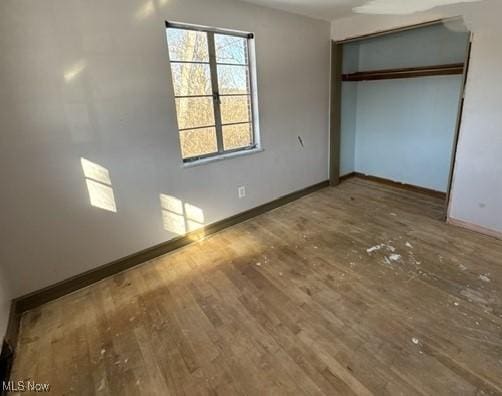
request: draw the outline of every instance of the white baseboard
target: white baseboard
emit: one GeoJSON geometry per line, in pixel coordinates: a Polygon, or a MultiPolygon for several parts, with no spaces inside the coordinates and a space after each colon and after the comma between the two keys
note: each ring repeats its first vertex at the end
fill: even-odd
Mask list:
{"type": "Polygon", "coordinates": [[[502,232],[494,230],[481,226],[461,220],[455,219],[450,217],[447,219],[447,223],[456,226],[470,230],[479,233],[500,239],[502,240],[502,232]]]}

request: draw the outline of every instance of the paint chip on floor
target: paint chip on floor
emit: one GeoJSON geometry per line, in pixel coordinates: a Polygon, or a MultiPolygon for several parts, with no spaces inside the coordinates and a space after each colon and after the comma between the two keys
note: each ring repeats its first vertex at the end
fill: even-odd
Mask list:
{"type": "Polygon", "coordinates": [[[419,340],[417,338],[413,337],[412,340],[412,342],[416,345],[420,344],[419,343],[419,340]]]}
{"type": "Polygon", "coordinates": [[[384,243],[377,245],[371,247],[367,249],[366,250],[368,254],[381,250],[382,248],[386,248],[389,252],[395,252],[396,250],[396,248],[389,244],[393,241],[389,241],[388,243],[384,243]]]}
{"type": "Polygon", "coordinates": [[[380,250],[383,246],[384,248],[384,244],[379,244],[381,245],[376,245],[367,249],[366,248],[367,253],[372,253],[372,252],[380,250]]]}
{"type": "Polygon", "coordinates": [[[483,274],[478,277],[484,282],[488,283],[492,280],[486,275],[483,274]]]}
{"type": "Polygon", "coordinates": [[[406,244],[405,244],[408,248],[413,249],[413,246],[410,244],[412,243],[406,242],[406,244]]]}
{"type": "Polygon", "coordinates": [[[105,386],[105,379],[103,378],[100,382],[100,384],[97,390],[100,392],[100,391],[104,390],[105,386]]]}

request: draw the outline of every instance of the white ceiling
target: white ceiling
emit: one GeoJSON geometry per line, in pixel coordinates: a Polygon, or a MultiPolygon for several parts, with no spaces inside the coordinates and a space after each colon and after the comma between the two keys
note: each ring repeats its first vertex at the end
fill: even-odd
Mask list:
{"type": "Polygon", "coordinates": [[[349,15],[353,13],[398,15],[411,14],[417,12],[429,10],[436,7],[459,3],[482,1],[484,0],[244,0],[244,1],[260,5],[283,10],[316,18],[330,21],[334,19],[349,15]]]}
{"type": "Polygon", "coordinates": [[[244,1],[264,6],[283,10],[316,18],[330,21],[338,17],[348,15],[350,14],[353,7],[361,5],[365,3],[365,0],[244,0],[244,1]]]}

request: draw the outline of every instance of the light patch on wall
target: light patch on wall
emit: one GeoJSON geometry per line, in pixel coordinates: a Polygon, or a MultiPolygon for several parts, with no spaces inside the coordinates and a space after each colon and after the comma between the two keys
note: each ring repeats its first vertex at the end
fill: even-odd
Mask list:
{"type": "Polygon", "coordinates": [[[116,204],[109,171],[100,165],[81,157],[81,163],[88,191],[89,195],[90,204],[94,207],[113,212],[117,212],[116,204]]]}
{"type": "Polygon", "coordinates": [[[483,1],[481,0],[405,0],[407,1],[399,0],[370,0],[364,5],[353,8],[353,12],[357,13],[366,14],[402,15],[406,15],[429,10],[436,7],[462,3],[483,1]]]}
{"type": "Polygon", "coordinates": [[[90,178],[105,184],[111,185],[111,181],[110,177],[109,172],[105,167],[103,167],[84,158],[81,158],[81,162],[83,171],[86,178],[90,178]]]}
{"type": "Polygon", "coordinates": [[[139,8],[135,13],[134,15],[135,19],[140,21],[146,19],[151,16],[156,12],[158,8],[165,6],[168,2],[170,0],[147,0],[146,3],[142,4],[139,8]]]}
{"type": "Polygon", "coordinates": [[[98,208],[113,212],[117,212],[113,189],[110,187],[86,178],[86,182],[89,194],[90,200],[91,205],[98,208]]]}
{"type": "Polygon", "coordinates": [[[194,231],[203,227],[204,223],[204,215],[203,210],[195,206],[185,202],[184,206],[187,225],[187,231],[194,231]]]}
{"type": "Polygon", "coordinates": [[[204,214],[202,210],[202,209],[188,203],[184,203],[186,204],[184,205],[186,217],[191,220],[200,224],[204,224],[204,214]]]}
{"type": "Polygon", "coordinates": [[[160,198],[162,213],[162,217],[164,229],[180,236],[186,235],[186,233],[200,229],[204,226],[204,213],[202,209],[194,205],[188,203],[184,203],[178,198],[165,194],[160,194],[160,198]]]}
{"type": "Polygon", "coordinates": [[[154,0],[149,0],[139,8],[135,14],[135,18],[139,20],[142,20],[147,18],[153,14],[154,14],[155,10],[155,5],[153,1],[154,0]]]}
{"type": "Polygon", "coordinates": [[[160,194],[160,199],[161,203],[163,224],[165,230],[169,231],[178,235],[186,235],[186,227],[184,215],[183,210],[183,205],[182,201],[172,196],[165,194],[160,194]]]}
{"type": "Polygon", "coordinates": [[[73,80],[85,69],[87,65],[85,61],[86,60],[81,60],[75,64],[65,71],[64,76],[65,82],[69,82],[73,80]]]}

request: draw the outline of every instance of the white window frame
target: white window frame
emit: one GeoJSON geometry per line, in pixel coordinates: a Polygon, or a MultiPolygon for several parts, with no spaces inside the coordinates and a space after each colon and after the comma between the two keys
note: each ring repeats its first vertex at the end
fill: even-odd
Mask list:
{"type": "MultiPolygon", "coordinates": [[[[184,164],[190,166],[227,158],[232,158],[241,155],[262,151],[259,129],[258,100],[256,73],[256,58],[255,51],[254,34],[250,33],[183,23],[165,21],[166,33],[168,29],[175,29],[199,31],[207,34],[210,72],[213,92],[212,95],[197,95],[197,97],[213,97],[213,107],[214,111],[215,125],[204,126],[192,128],[180,129],[178,125],[178,134],[185,130],[193,130],[214,127],[216,130],[217,148],[217,152],[209,153],[191,157],[182,158],[184,164]],[[222,34],[247,39],[247,65],[239,65],[247,67],[249,75],[250,116],[250,120],[246,122],[227,123],[223,124],[221,119],[220,96],[233,96],[219,93],[217,67],[226,63],[216,63],[216,52],[214,40],[214,34],[222,34]],[[250,123],[252,140],[251,145],[227,150],[224,149],[223,140],[223,126],[232,125],[246,124],[250,123]]],[[[177,63],[199,63],[197,62],[191,62],[173,61],[169,59],[170,64],[177,63]]],[[[174,80],[173,82],[173,95],[174,93],[174,80]]]]}

